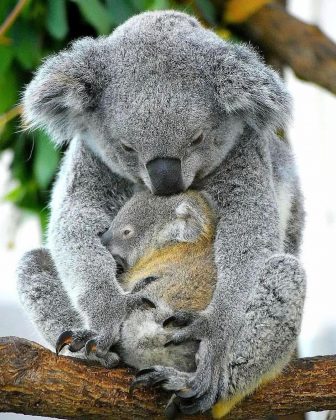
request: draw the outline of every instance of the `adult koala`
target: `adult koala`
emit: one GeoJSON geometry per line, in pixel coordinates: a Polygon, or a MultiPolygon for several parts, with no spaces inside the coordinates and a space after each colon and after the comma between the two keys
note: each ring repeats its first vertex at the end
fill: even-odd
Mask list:
{"type": "MultiPolygon", "coordinates": [[[[146,187],[154,194],[169,195],[192,188],[205,190],[218,206],[220,218],[215,241],[215,255],[218,272],[218,282],[211,305],[172,336],[174,344],[190,339],[200,340],[197,372],[185,374],[171,368],[157,367],[143,372],[143,382],[162,380],[180,395],[180,408],[187,413],[208,409],[216,400],[268,370],[265,364],[275,363],[290,347],[294,348],[300,323],[304,293],[303,274],[295,257],[298,252],[303,221],[301,197],[289,146],[275,136],[276,130],[285,128],[290,112],[290,98],[278,75],[263,64],[255,52],[245,46],[226,42],[202,27],[194,18],[178,12],[152,12],[133,17],[107,37],[85,38],[76,42],[68,49],[46,60],[26,90],[24,97],[25,119],[31,127],[43,127],[58,145],[70,143],[53,192],[47,244],[56,267],[49,270],[52,280],[61,281],[74,306],[84,319],[84,323],[74,315],[72,329],[87,327],[91,333],[77,333],[82,340],[95,338],[97,356],[102,358],[119,339],[120,324],[140,297],[124,293],[116,280],[114,259],[101,243],[100,234],[105,231],[134,186],[146,187]],[[300,285],[297,308],[291,308],[293,322],[283,324],[283,336],[274,338],[266,319],[282,315],[273,313],[271,304],[263,319],[253,321],[253,301],[257,283],[270,290],[292,290],[292,284],[300,285]],[[255,323],[254,334],[262,323],[260,338],[249,340],[250,329],[244,329],[246,316],[255,323]],[[229,364],[234,350],[240,363],[229,364]]],[[[53,262],[33,252],[24,257],[21,265],[19,287],[24,301],[37,272],[47,271],[53,262]]],[[[117,363],[118,355],[110,352],[110,365],[117,363]]],[[[44,308],[43,316],[52,318],[51,308],[44,308]]],[[[175,316],[186,320],[186,313],[175,316]]],[[[54,341],[49,327],[49,341],[54,341]]],[[[31,313],[36,309],[27,304],[31,313]]],[[[284,300],[283,311],[288,311],[284,300]]]]}

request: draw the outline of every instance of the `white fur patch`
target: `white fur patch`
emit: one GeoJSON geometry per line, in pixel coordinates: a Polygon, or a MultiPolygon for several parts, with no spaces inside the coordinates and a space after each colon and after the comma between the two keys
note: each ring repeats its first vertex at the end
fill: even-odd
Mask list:
{"type": "Polygon", "coordinates": [[[292,203],[292,193],[289,185],[285,183],[278,184],[277,193],[277,199],[279,215],[279,233],[281,248],[283,251],[287,226],[290,214],[291,207],[292,203]]]}

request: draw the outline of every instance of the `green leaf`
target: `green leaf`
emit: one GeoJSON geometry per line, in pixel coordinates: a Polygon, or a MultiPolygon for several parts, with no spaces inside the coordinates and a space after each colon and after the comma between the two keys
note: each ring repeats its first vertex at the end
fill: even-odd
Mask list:
{"type": "Polygon", "coordinates": [[[215,26],[216,24],[216,12],[215,8],[213,4],[210,0],[195,0],[196,5],[202,14],[205,20],[210,24],[215,26]]]}
{"type": "Polygon", "coordinates": [[[5,72],[7,70],[11,63],[13,58],[13,49],[8,46],[0,45],[0,74],[5,72]]]}
{"type": "MultiPolygon", "coordinates": [[[[153,10],[157,10],[170,9],[170,2],[167,0],[154,0],[152,5],[149,9],[153,10]]],[[[184,9],[188,6],[184,5],[184,9]]]]}
{"type": "Polygon", "coordinates": [[[14,47],[15,55],[21,65],[24,69],[31,70],[39,63],[41,55],[40,52],[40,43],[39,36],[36,30],[33,28],[26,22],[20,22],[20,24],[14,26],[12,34],[14,41],[14,47]]]}
{"type": "Polygon", "coordinates": [[[14,203],[17,203],[21,201],[25,195],[26,194],[26,190],[24,186],[22,185],[18,185],[18,186],[14,188],[6,194],[3,198],[6,202],[7,201],[14,203]]]}
{"type": "Polygon", "coordinates": [[[50,34],[55,38],[61,40],[65,38],[69,30],[67,18],[66,5],[65,0],[48,0],[48,9],[46,22],[46,26],[50,34]]]}
{"type": "Polygon", "coordinates": [[[123,0],[122,2],[119,0],[106,0],[106,2],[110,15],[112,21],[115,26],[122,24],[125,21],[130,17],[140,10],[136,5],[134,8],[133,2],[127,0],[123,0]]]}
{"type": "Polygon", "coordinates": [[[49,222],[50,212],[48,208],[44,207],[38,214],[40,222],[42,232],[43,242],[47,239],[46,237],[48,224],[49,222]]]}
{"type": "Polygon", "coordinates": [[[154,3],[155,3],[155,0],[130,0],[131,5],[132,3],[133,8],[139,11],[145,11],[152,8],[154,3]]]}
{"type": "Polygon", "coordinates": [[[94,27],[99,34],[108,34],[111,30],[112,24],[109,12],[103,4],[98,0],[75,0],[84,18],[90,25],[94,27]]]}
{"type": "MultiPolygon", "coordinates": [[[[157,10],[168,9],[172,8],[171,2],[168,0],[130,0],[130,1],[135,9],[139,12],[149,10],[157,10]]],[[[173,8],[175,8],[175,5],[173,5],[173,8]]],[[[185,5],[183,5],[184,9],[185,5]]]]}
{"type": "Polygon", "coordinates": [[[1,0],[0,3],[0,22],[3,22],[7,17],[10,13],[15,5],[16,4],[12,1],[14,0],[1,0]]]}
{"type": "Polygon", "coordinates": [[[37,132],[35,143],[35,149],[33,165],[33,173],[35,178],[38,185],[41,189],[46,189],[54,177],[57,169],[60,157],[60,153],[59,150],[55,149],[50,140],[43,132],[37,132]]]}
{"type": "Polygon", "coordinates": [[[13,107],[18,99],[18,84],[16,76],[13,70],[7,70],[6,72],[0,75],[0,114],[7,111],[13,107]]]}

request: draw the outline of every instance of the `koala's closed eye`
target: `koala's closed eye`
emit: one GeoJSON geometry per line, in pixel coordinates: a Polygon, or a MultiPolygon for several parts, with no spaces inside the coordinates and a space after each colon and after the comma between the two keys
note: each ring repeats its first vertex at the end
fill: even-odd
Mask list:
{"type": "Polygon", "coordinates": [[[137,151],[134,148],[124,143],[121,143],[121,146],[123,150],[129,153],[134,153],[137,151]]]}
{"type": "Polygon", "coordinates": [[[190,146],[195,146],[199,145],[203,142],[204,138],[204,134],[202,133],[199,134],[199,135],[190,142],[190,146]]]}

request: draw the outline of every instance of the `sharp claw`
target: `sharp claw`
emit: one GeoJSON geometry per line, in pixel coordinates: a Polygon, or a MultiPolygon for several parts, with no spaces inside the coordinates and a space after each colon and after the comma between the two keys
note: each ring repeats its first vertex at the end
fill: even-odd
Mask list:
{"type": "Polygon", "coordinates": [[[140,370],[136,373],[135,377],[138,378],[143,375],[146,374],[151,373],[155,371],[155,368],[147,368],[140,370]]]}
{"type": "Polygon", "coordinates": [[[97,344],[95,340],[96,339],[92,339],[86,342],[85,349],[86,355],[90,355],[91,353],[96,352],[97,348],[97,344]]]}
{"type": "Polygon", "coordinates": [[[132,396],[135,389],[140,387],[143,383],[143,380],[141,379],[134,379],[131,384],[129,390],[129,394],[132,396]]]}
{"type": "Polygon", "coordinates": [[[56,355],[59,355],[60,351],[67,345],[69,345],[72,343],[73,339],[73,332],[70,330],[62,332],[57,340],[55,349],[56,351],[56,355]]]}
{"type": "Polygon", "coordinates": [[[194,390],[190,388],[185,388],[176,392],[176,396],[177,395],[182,398],[185,399],[193,398],[196,394],[194,390]]]}
{"type": "Polygon", "coordinates": [[[130,395],[133,395],[134,390],[142,385],[147,386],[156,387],[166,382],[166,379],[161,377],[153,378],[140,377],[136,377],[133,381],[130,387],[129,392],[130,395]]]}
{"type": "Polygon", "coordinates": [[[163,321],[163,322],[162,326],[165,327],[171,323],[174,323],[172,322],[176,321],[176,317],[175,316],[171,316],[167,318],[163,321]]]}
{"type": "Polygon", "coordinates": [[[174,327],[185,327],[189,325],[192,321],[194,318],[194,314],[188,313],[178,313],[176,314],[171,316],[167,318],[163,321],[163,327],[165,327],[169,325],[169,324],[173,324],[174,327]]]}
{"type": "Polygon", "coordinates": [[[156,305],[149,299],[144,297],[140,300],[142,300],[142,303],[147,305],[151,308],[156,308],[156,305]]]}
{"type": "Polygon", "coordinates": [[[164,347],[168,347],[172,345],[177,346],[182,345],[183,343],[183,341],[179,342],[173,341],[175,340],[171,340],[167,342],[164,345],[164,347]]]}
{"type": "Polygon", "coordinates": [[[166,407],[164,412],[165,416],[165,418],[169,420],[175,420],[180,413],[180,411],[178,406],[176,403],[176,399],[178,399],[174,394],[170,399],[166,407]]]}

